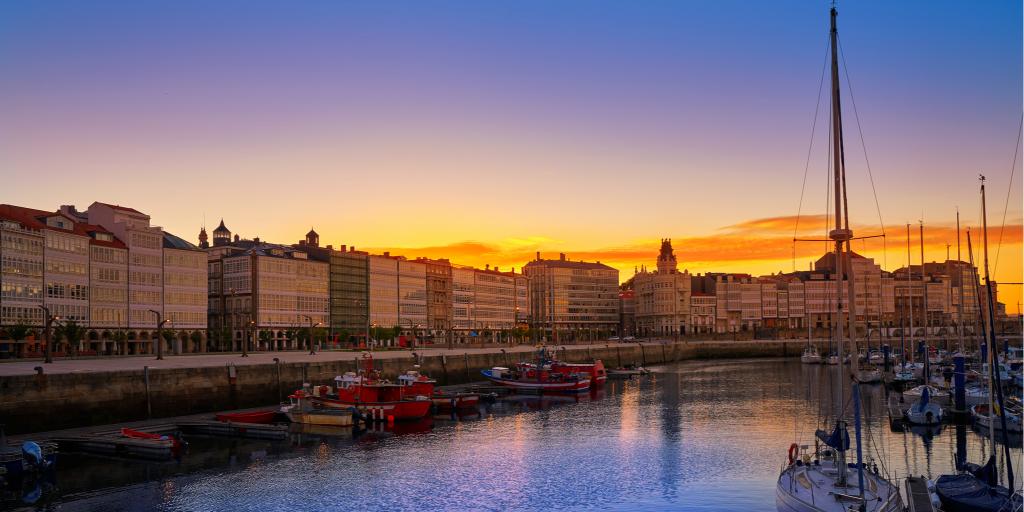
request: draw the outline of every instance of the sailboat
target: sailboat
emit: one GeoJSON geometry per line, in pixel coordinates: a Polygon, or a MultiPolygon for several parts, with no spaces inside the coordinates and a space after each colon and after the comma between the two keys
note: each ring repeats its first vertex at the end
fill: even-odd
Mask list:
{"type": "MultiPolygon", "coordinates": [[[[940,476],[936,481],[935,487],[945,512],[994,512],[1008,510],[1020,510],[1024,503],[1020,494],[1010,490],[1015,489],[1013,467],[1009,444],[1009,423],[1001,388],[1000,371],[991,372],[987,382],[990,388],[989,402],[986,406],[990,457],[984,466],[966,464],[957,468],[958,474],[940,476]],[[1001,428],[1006,466],[1008,488],[999,485],[995,454],[997,450],[995,435],[997,422],[1001,428]],[[1000,411],[1004,413],[992,415],[990,411],[1000,411]]],[[[984,177],[981,176],[982,209],[985,279],[988,306],[987,310],[989,322],[984,322],[986,312],[983,308],[979,289],[978,304],[983,324],[987,323],[987,336],[990,341],[990,361],[994,364],[998,362],[995,346],[994,309],[992,287],[989,277],[984,177]]],[[[970,234],[968,230],[968,249],[973,263],[970,234]]]]}
{"type": "MultiPolygon", "coordinates": [[[[843,379],[847,375],[842,357],[836,357],[839,368],[835,372],[835,387],[840,396],[836,402],[836,422],[831,432],[818,430],[815,435],[827,448],[819,450],[817,442],[813,452],[795,443],[790,446],[787,463],[782,468],[776,485],[776,502],[779,512],[817,512],[858,510],[867,512],[903,510],[899,489],[876,472],[868,470],[862,460],[859,383],[852,382],[857,464],[847,464],[847,452],[851,445],[844,414],[843,379]],[[851,481],[851,465],[855,479],[851,481]]],[[[838,355],[844,354],[843,331],[843,313],[841,293],[844,271],[844,262],[849,256],[849,242],[853,237],[848,222],[845,189],[845,166],[842,147],[842,129],[836,20],[837,12],[833,6],[830,11],[831,85],[831,119],[836,229],[829,232],[829,238],[835,242],[835,275],[837,286],[835,337],[838,355]]],[[[853,292],[852,271],[849,279],[851,296],[853,292]]],[[[851,316],[853,316],[855,303],[850,301],[851,316]]]]}

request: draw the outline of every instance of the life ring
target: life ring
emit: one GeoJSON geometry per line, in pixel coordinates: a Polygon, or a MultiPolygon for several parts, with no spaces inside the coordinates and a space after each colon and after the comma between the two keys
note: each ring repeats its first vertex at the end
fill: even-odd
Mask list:
{"type": "Polygon", "coordinates": [[[799,451],[799,445],[796,443],[792,443],[788,450],[788,461],[789,465],[794,464],[799,451]]]}

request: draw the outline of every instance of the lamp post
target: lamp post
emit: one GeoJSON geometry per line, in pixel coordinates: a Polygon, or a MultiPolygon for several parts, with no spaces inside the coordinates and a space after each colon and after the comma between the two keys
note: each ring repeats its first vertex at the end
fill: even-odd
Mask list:
{"type": "Polygon", "coordinates": [[[51,326],[54,321],[59,321],[59,316],[52,316],[49,309],[45,306],[39,305],[38,307],[44,311],[44,333],[45,353],[44,363],[53,363],[53,349],[51,341],[51,326]]]}
{"type": "Polygon", "coordinates": [[[377,324],[375,323],[368,323],[367,342],[367,349],[372,353],[375,341],[370,333],[377,328],[377,324]]]}
{"type": "Polygon", "coordinates": [[[241,357],[248,357],[249,336],[255,336],[255,332],[256,322],[251,320],[247,324],[250,334],[243,337],[242,346],[242,352],[241,357]]]}
{"type": "Polygon", "coordinates": [[[158,311],[150,308],[149,312],[154,313],[157,318],[157,360],[163,360],[163,346],[162,333],[164,324],[171,323],[171,320],[167,319],[162,319],[162,314],[158,311]]]}
{"type": "Polygon", "coordinates": [[[316,355],[313,339],[314,338],[313,333],[314,328],[322,325],[322,322],[318,322],[314,325],[312,316],[307,315],[302,315],[309,323],[309,339],[308,341],[310,350],[309,355],[316,355]]]}

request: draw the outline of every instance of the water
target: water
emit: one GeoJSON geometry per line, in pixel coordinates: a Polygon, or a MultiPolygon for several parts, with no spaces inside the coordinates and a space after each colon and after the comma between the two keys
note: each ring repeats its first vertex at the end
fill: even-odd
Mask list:
{"type": "MultiPolygon", "coordinates": [[[[62,511],[138,511],[447,510],[654,510],[737,511],[774,510],[775,481],[791,442],[813,443],[812,431],[833,409],[832,367],[805,366],[796,361],[744,360],[740,361],[693,361],[655,368],[655,375],[629,381],[609,381],[602,392],[578,397],[527,398],[491,405],[477,415],[456,419],[438,417],[421,423],[396,426],[402,431],[335,436],[304,433],[282,442],[192,437],[190,451],[180,462],[149,463],[71,455],[63,456],[55,487],[35,508],[62,511]]],[[[957,428],[949,425],[934,433],[891,432],[886,418],[884,390],[879,386],[864,386],[865,451],[902,479],[908,473],[934,477],[952,470],[957,428]]],[[[987,455],[984,436],[966,428],[968,460],[981,463],[987,455]]],[[[1013,448],[1017,476],[1022,450],[1013,448]]]]}

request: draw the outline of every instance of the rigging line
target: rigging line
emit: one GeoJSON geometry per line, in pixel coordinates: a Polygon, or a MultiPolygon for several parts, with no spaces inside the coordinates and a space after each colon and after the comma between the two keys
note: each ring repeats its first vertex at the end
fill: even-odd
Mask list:
{"type": "Polygon", "coordinates": [[[846,76],[848,89],[850,93],[850,100],[855,114],[855,118],[868,172],[870,182],[881,229],[882,233],[886,233],[878,199],[872,171],[864,139],[858,111],[852,89],[852,83],[850,79],[844,54],[842,50],[841,41],[837,35],[838,48],[843,64],[844,73],[846,76]]]}
{"type": "MultiPolygon", "coordinates": [[[[820,77],[814,116],[812,123],[811,135],[807,154],[805,162],[805,167],[798,206],[797,216],[795,221],[794,238],[797,236],[802,210],[802,203],[804,198],[810,161],[813,148],[814,138],[817,122],[819,115],[823,85],[823,81],[828,61],[828,52],[829,48],[828,41],[826,37],[825,53],[826,57],[824,61],[820,77]]],[[[796,270],[796,248],[794,243],[793,252],[793,269],[796,270]]]]}
{"type": "Polygon", "coordinates": [[[1011,167],[1011,171],[1004,208],[1002,221],[992,273],[995,274],[998,267],[1001,246],[1010,196],[1013,189],[1012,185],[1020,146],[1022,133],[1024,133],[1024,115],[1022,115],[1021,124],[1018,131],[1018,138],[1015,148],[1014,155],[1011,167]]]}

